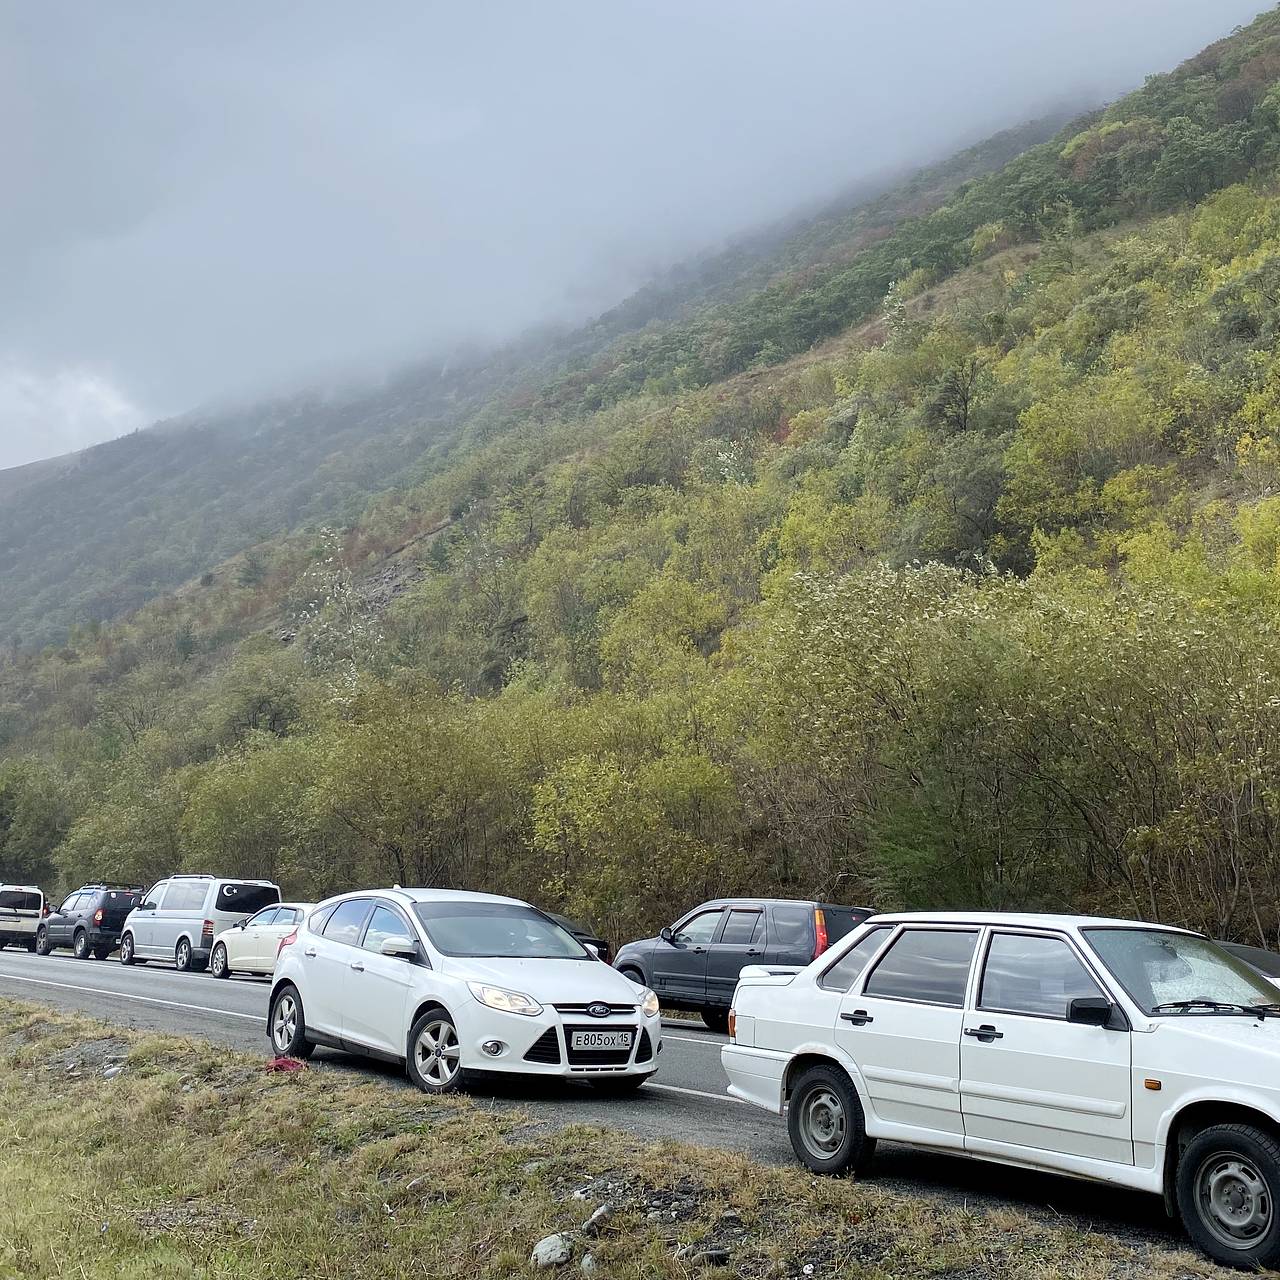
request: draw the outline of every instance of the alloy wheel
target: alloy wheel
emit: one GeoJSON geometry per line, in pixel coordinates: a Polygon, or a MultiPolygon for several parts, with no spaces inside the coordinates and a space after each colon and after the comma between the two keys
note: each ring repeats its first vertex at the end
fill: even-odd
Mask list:
{"type": "Polygon", "coordinates": [[[294,1042],[298,1026],[298,1005],[293,995],[286,992],[280,996],[276,1004],[272,1022],[272,1035],[273,1043],[279,1053],[283,1054],[287,1052],[294,1042]]]}
{"type": "Polygon", "coordinates": [[[1196,1174],[1195,1187],[1200,1217],[1205,1226],[1222,1245],[1235,1250],[1249,1250],[1267,1234],[1272,1224],[1274,1209],[1271,1193],[1266,1181],[1251,1160],[1236,1152],[1219,1151],[1203,1160],[1196,1174]]]}
{"type": "Polygon", "coordinates": [[[416,1066],[423,1079],[436,1088],[443,1088],[450,1085],[459,1072],[460,1046],[455,1028],[447,1019],[432,1019],[424,1025],[415,1042],[414,1051],[416,1066]]]}

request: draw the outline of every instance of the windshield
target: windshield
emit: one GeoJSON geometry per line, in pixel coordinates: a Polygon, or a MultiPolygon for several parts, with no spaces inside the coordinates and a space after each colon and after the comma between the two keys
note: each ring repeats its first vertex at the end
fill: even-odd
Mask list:
{"type": "Polygon", "coordinates": [[[590,954],[562,927],[535,909],[517,904],[439,901],[414,903],[414,909],[433,946],[444,955],[481,958],[591,959],[590,954]]]}
{"type": "Polygon", "coordinates": [[[1126,991],[1147,1014],[1165,1015],[1213,1014],[1217,1006],[1250,1006],[1275,1004],[1278,992],[1247,965],[1204,937],[1158,929],[1102,928],[1084,930],[1089,942],[1126,991]]]}

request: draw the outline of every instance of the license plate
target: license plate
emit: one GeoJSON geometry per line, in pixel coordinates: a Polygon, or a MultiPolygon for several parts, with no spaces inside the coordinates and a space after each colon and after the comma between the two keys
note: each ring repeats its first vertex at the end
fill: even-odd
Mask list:
{"type": "Polygon", "coordinates": [[[632,1042],[630,1031],[575,1031],[572,1033],[571,1048],[579,1050],[594,1050],[598,1049],[629,1050],[632,1042]]]}

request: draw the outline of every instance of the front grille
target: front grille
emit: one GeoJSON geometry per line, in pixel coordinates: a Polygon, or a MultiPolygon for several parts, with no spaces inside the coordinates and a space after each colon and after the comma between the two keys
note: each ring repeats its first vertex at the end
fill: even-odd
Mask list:
{"type": "Polygon", "coordinates": [[[549,1065],[559,1064],[561,1060],[560,1048],[555,1028],[549,1028],[524,1055],[524,1060],[531,1062],[549,1065]]]}
{"type": "Polygon", "coordinates": [[[649,1061],[653,1055],[652,1044],[647,1030],[642,1030],[635,1060],[637,1063],[649,1061]]]}
{"type": "MultiPolygon", "coordinates": [[[[581,1016],[586,1015],[591,1005],[598,1003],[603,1004],[607,1002],[599,1002],[557,1004],[553,1006],[560,1014],[577,1015],[581,1016]]],[[[624,1014],[633,1014],[636,1008],[636,1004],[616,1004],[610,1003],[608,1007],[611,1015],[624,1014]]]]}
{"type": "Polygon", "coordinates": [[[609,1067],[624,1066],[629,1063],[631,1055],[631,1046],[634,1042],[635,1027],[605,1027],[599,1024],[593,1026],[565,1025],[565,1035],[569,1065],[577,1067],[609,1067]],[[621,1049],[574,1049],[573,1044],[573,1033],[577,1031],[588,1032],[597,1032],[605,1030],[622,1030],[631,1033],[628,1045],[621,1049]]]}

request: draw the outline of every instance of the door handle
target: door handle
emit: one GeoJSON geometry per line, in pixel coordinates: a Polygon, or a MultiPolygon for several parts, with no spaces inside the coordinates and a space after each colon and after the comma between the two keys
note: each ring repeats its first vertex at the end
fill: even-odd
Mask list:
{"type": "Polygon", "coordinates": [[[749,956],[753,956],[761,954],[760,949],[750,948],[744,953],[749,956]]]}
{"type": "Polygon", "coordinates": [[[874,1021],[874,1017],[870,1015],[864,1010],[859,1009],[851,1013],[841,1013],[840,1018],[856,1026],[862,1026],[874,1021]]]}
{"type": "Polygon", "coordinates": [[[996,1029],[994,1025],[984,1024],[976,1028],[964,1028],[964,1034],[977,1039],[985,1044],[998,1039],[1003,1038],[1003,1034],[996,1029]]]}
{"type": "Polygon", "coordinates": [[[360,972],[364,972],[364,966],[362,962],[358,961],[354,961],[350,963],[350,968],[355,971],[360,972]]]}
{"type": "Polygon", "coordinates": [[[317,955],[317,950],[313,947],[304,948],[304,957],[313,958],[317,955]]]}
{"type": "Polygon", "coordinates": [[[692,954],[702,954],[706,952],[706,948],[701,946],[696,946],[692,948],[692,954]]]}

